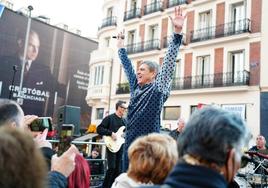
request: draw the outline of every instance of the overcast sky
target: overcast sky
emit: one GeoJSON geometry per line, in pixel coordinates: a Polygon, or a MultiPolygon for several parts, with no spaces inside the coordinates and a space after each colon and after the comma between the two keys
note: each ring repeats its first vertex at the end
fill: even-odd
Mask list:
{"type": "Polygon", "coordinates": [[[76,0],[72,1],[62,0],[11,0],[14,4],[13,9],[17,10],[23,7],[27,7],[28,5],[32,5],[34,9],[32,12],[32,17],[36,16],[43,15],[51,19],[51,24],[54,25],[60,23],[67,24],[69,29],[76,28],[82,30],[82,35],[88,37],[92,38],[96,38],[98,27],[101,23],[102,17],[102,10],[103,0],[76,0]]]}

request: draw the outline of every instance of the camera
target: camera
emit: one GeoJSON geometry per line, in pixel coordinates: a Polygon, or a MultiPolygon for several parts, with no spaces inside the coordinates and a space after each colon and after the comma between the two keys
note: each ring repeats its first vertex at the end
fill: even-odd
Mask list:
{"type": "Polygon", "coordinates": [[[71,143],[73,139],[74,125],[70,124],[63,124],[60,129],[59,142],[58,155],[60,155],[65,152],[69,148],[71,143]]]}
{"type": "Polygon", "coordinates": [[[29,126],[31,131],[36,132],[41,132],[45,130],[47,127],[48,131],[52,131],[52,122],[50,117],[39,117],[39,118],[34,120],[29,126]]]}

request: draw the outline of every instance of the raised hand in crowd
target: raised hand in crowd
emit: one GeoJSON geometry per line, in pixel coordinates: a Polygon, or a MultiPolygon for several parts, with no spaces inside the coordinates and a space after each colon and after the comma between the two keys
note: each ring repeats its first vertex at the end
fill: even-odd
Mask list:
{"type": "Polygon", "coordinates": [[[65,176],[66,177],[68,177],[72,172],[75,168],[75,155],[80,153],[79,152],[78,149],[73,145],[71,145],[71,147],[59,157],[58,157],[55,155],[53,155],[51,163],[51,171],[55,171],[59,172],[65,176]]]}

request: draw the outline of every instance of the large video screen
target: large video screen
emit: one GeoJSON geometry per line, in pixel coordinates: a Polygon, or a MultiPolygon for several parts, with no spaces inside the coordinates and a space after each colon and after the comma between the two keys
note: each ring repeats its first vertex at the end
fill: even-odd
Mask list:
{"type": "Polygon", "coordinates": [[[89,76],[89,69],[90,53],[97,48],[97,42],[68,32],[35,19],[31,19],[31,24],[28,24],[29,19],[25,16],[12,11],[8,9],[5,9],[0,19],[0,97],[12,99],[17,101],[18,95],[22,96],[23,100],[19,100],[23,109],[26,114],[35,114],[39,116],[50,116],[55,117],[59,106],[66,105],[79,106],[81,109],[81,127],[85,127],[90,123],[91,109],[86,103],[85,99],[87,91],[89,76]],[[26,42],[27,25],[29,29],[28,43],[26,42]]]}

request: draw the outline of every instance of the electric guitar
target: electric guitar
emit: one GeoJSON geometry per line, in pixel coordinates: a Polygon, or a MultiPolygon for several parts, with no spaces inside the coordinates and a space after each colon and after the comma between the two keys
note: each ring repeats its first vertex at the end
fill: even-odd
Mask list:
{"type": "Polygon", "coordinates": [[[125,141],[124,136],[124,132],[123,132],[125,128],[125,126],[121,126],[115,134],[116,134],[117,139],[115,140],[110,136],[103,136],[104,142],[106,146],[111,152],[115,153],[119,151],[122,145],[125,141]]]}

